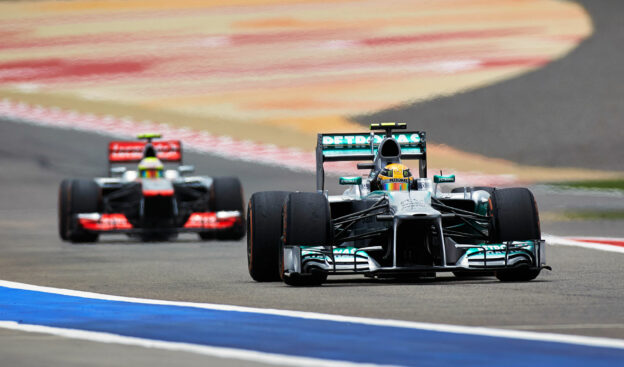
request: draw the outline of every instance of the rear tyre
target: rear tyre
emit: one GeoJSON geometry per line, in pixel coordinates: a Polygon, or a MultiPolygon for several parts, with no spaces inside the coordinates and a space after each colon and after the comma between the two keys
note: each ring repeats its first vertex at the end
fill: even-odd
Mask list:
{"type": "MultiPolygon", "coordinates": [[[[501,243],[509,241],[516,241],[537,240],[541,239],[541,234],[538,209],[533,194],[527,188],[508,188],[504,189],[495,190],[490,199],[490,206],[492,217],[490,232],[491,241],[494,243],[501,243]]],[[[525,266],[521,266],[496,272],[496,277],[500,280],[505,282],[512,281],[529,281],[535,279],[539,274],[541,269],[531,269],[528,264],[525,266]]]]}
{"type": "Polygon", "coordinates": [[[283,191],[271,191],[267,192],[259,192],[252,195],[248,204],[247,219],[247,250],[248,268],[250,276],[256,281],[260,282],[279,281],[280,279],[278,259],[281,233],[282,209],[283,203],[289,192],[283,191]]]}
{"type": "MultiPolygon", "coordinates": [[[[95,242],[99,239],[99,234],[86,231],[79,227],[73,220],[74,215],[82,213],[97,213],[101,212],[101,195],[99,186],[93,180],[81,179],[70,180],[67,189],[68,195],[61,206],[67,205],[70,209],[65,219],[68,230],[65,235],[71,242],[78,243],[84,243],[95,242]]],[[[60,187],[63,189],[63,182],[60,187]]],[[[64,209],[59,208],[59,212],[64,209]]]]}
{"type": "Polygon", "coordinates": [[[215,178],[213,182],[213,199],[215,211],[239,211],[241,214],[241,221],[231,228],[223,231],[219,231],[214,234],[210,233],[200,233],[200,238],[205,239],[210,239],[215,237],[220,240],[239,240],[243,238],[245,234],[245,226],[243,214],[244,212],[244,203],[242,186],[239,179],[234,177],[223,177],[221,178],[215,178]]]}
{"type": "Polygon", "coordinates": [[[305,269],[309,273],[289,275],[285,273],[284,261],[284,247],[304,246],[325,246],[331,243],[333,232],[331,221],[330,207],[327,199],[324,195],[317,193],[297,193],[289,194],[284,203],[282,218],[282,240],[280,246],[279,264],[280,276],[286,284],[294,286],[317,286],[326,281],[328,275],[320,269],[305,269]]]}
{"type": "Polygon", "coordinates": [[[58,219],[58,225],[59,235],[63,241],[69,241],[70,224],[72,219],[70,209],[70,194],[71,180],[66,179],[61,182],[59,187],[58,198],[58,205],[57,207],[58,211],[57,215],[58,219]]]}

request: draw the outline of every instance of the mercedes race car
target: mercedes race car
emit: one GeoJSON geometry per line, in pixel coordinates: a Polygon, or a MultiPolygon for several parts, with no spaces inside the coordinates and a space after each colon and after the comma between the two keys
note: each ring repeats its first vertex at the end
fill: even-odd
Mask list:
{"type": "Polygon", "coordinates": [[[96,242],[100,234],[123,233],[144,241],[167,240],[174,238],[181,232],[195,232],[204,240],[210,239],[237,240],[245,235],[242,186],[239,180],[233,177],[215,178],[191,175],[194,170],[194,166],[182,165],[182,143],[178,140],[153,140],[159,138],[160,134],[142,134],[137,137],[144,141],[111,141],[108,147],[109,177],[89,179],[65,179],[60,185],[58,199],[58,220],[60,237],[65,241],[78,242],[96,242]]]}
{"type": "Polygon", "coordinates": [[[543,268],[551,269],[545,264],[545,244],[541,237],[538,209],[532,193],[526,188],[457,187],[446,193],[440,192],[438,184],[455,182],[454,175],[427,177],[426,136],[422,131],[392,132],[407,128],[405,123],[371,124],[371,131],[381,130],[385,133],[319,134],[317,144],[317,192],[292,192],[276,191],[255,193],[248,203],[247,228],[248,270],[255,281],[272,281],[281,279],[288,285],[321,285],[329,275],[356,274],[378,278],[433,278],[437,272],[452,272],[458,277],[468,275],[492,275],[503,281],[528,281],[536,278],[543,268]],[[347,188],[341,195],[329,195],[325,189],[324,163],[329,161],[372,161],[357,164],[358,169],[369,170],[364,177],[341,177],[339,183],[347,188]],[[409,168],[401,163],[405,159],[419,160],[417,179],[413,177],[409,168]]]}

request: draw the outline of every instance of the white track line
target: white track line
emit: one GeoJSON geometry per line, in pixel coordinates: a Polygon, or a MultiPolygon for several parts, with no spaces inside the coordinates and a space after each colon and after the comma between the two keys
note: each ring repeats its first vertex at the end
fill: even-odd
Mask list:
{"type": "Polygon", "coordinates": [[[546,324],[536,325],[519,325],[497,326],[501,328],[521,330],[561,330],[570,329],[574,330],[587,329],[617,329],[624,328],[624,324],[612,323],[614,324],[558,324],[550,325],[546,324]]]}
{"type": "MultiPolygon", "coordinates": [[[[268,144],[263,144],[245,140],[239,140],[226,136],[216,136],[204,131],[197,131],[185,128],[176,128],[166,124],[161,124],[150,121],[137,121],[128,117],[120,118],[109,115],[99,116],[92,114],[28,104],[4,98],[0,102],[0,115],[18,122],[44,126],[87,131],[115,137],[134,138],[138,132],[157,131],[167,138],[183,140],[184,146],[196,151],[210,154],[229,159],[265,164],[289,169],[294,171],[315,172],[316,168],[315,153],[295,148],[283,148],[268,144]]],[[[507,186],[512,184],[516,181],[514,175],[489,175],[472,172],[458,172],[450,171],[446,173],[455,173],[458,178],[458,182],[466,185],[507,186]]],[[[329,174],[362,174],[355,167],[354,162],[328,162],[325,171],[329,174]]],[[[429,170],[433,172],[438,172],[434,169],[429,170]]]]}
{"type": "MultiPolygon", "coordinates": [[[[545,234],[543,234],[542,237],[549,245],[560,246],[568,246],[579,247],[596,250],[618,253],[624,253],[624,247],[620,247],[596,242],[588,243],[589,242],[576,241],[571,239],[545,234]]],[[[610,239],[602,237],[599,239],[610,239]]]]}
{"type": "Polygon", "coordinates": [[[368,318],[317,313],[309,312],[259,308],[216,304],[169,301],[135,298],[100,294],[96,293],[38,286],[21,283],[0,280],[0,287],[13,288],[86,298],[147,304],[189,307],[204,309],[252,313],[339,322],[413,329],[474,335],[563,343],[600,347],[624,349],[624,340],[617,339],[545,333],[487,328],[417,322],[397,320],[368,318]]]}

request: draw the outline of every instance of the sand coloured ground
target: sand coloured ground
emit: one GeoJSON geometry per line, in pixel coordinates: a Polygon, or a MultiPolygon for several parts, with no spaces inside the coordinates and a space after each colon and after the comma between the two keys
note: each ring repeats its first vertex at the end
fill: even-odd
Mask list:
{"type": "MultiPolygon", "coordinates": [[[[0,3],[0,96],[42,105],[157,121],[285,147],[313,148],[317,131],[361,131],[347,117],[476,88],[528,72],[564,55],[591,33],[591,20],[578,4],[550,0],[502,1],[477,0],[395,1],[272,1],[268,0],[210,1],[129,1],[48,1],[0,3]]],[[[430,166],[487,173],[515,174],[522,180],[593,177],[613,175],[579,170],[555,170],[520,166],[471,154],[469,162],[463,152],[430,143],[430,166]]]]}

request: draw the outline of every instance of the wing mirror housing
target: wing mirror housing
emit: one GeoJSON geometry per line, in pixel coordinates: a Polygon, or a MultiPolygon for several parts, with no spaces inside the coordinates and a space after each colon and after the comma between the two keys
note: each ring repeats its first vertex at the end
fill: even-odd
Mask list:
{"type": "Polygon", "coordinates": [[[435,184],[434,189],[434,196],[438,191],[438,184],[443,183],[454,183],[455,181],[455,176],[454,174],[452,175],[434,175],[434,176],[433,180],[435,184]]]}
{"type": "Polygon", "coordinates": [[[192,173],[195,171],[195,167],[192,165],[183,165],[178,167],[178,172],[183,175],[185,174],[192,173]]]}
{"type": "Polygon", "coordinates": [[[340,177],[339,181],[340,185],[361,185],[362,183],[362,177],[340,177]]]}
{"type": "Polygon", "coordinates": [[[110,168],[110,172],[111,176],[115,177],[116,176],[121,176],[127,171],[127,167],[120,166],[122,167],[112,167],[110,168]]]}
{"type": "Polygon", "coordinates": [[[455,176],[454,174],[452,175],[434,175],[434,183],[438,184],[441,183],[454,183],[455,181],[455,176]]]}

